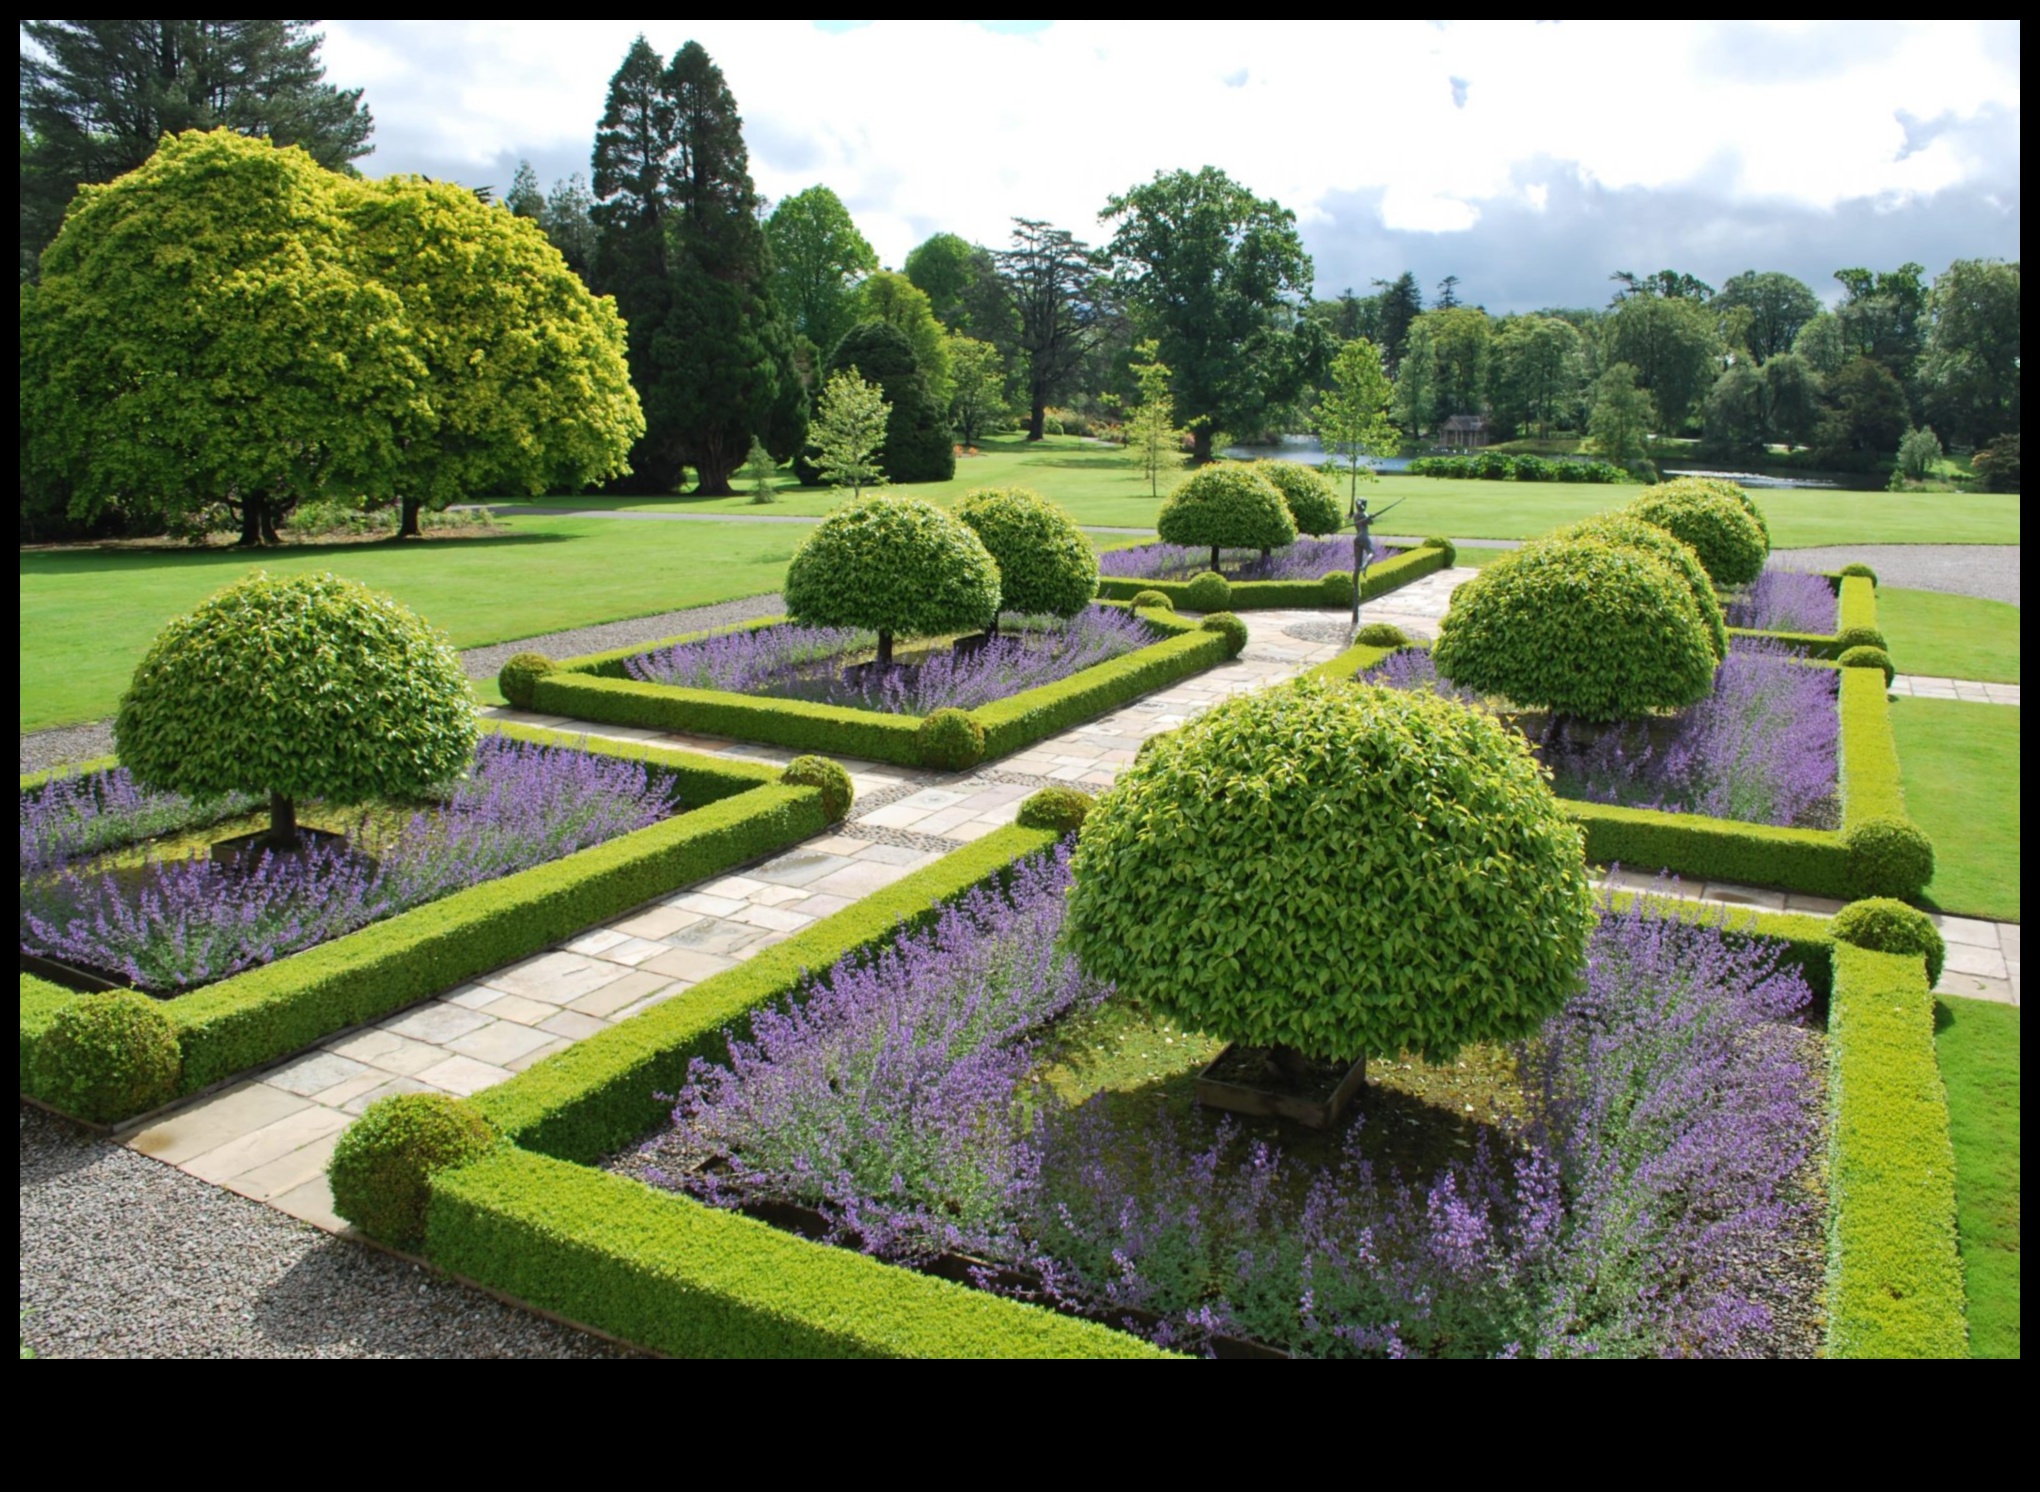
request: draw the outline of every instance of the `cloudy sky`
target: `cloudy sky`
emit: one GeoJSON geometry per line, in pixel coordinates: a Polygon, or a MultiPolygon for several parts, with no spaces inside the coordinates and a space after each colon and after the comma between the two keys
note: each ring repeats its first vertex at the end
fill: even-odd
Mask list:
{"type": "Polygon", "coordinates": [[[1501,311],[1605,302],[1610,271],[1679,268],[1716,284],[1742,269],[1785,269],[1832,299],[1835,267],[1920,261],[1936,274],[1954,257],[2019,257],[2019,28],[2017,22],[1554,23],[326,21],[328,79],[364,89],[377,124],[369,174],[403,170],[504,188],[519,157],[532,160],[544,184],[586,167],[608,80],[639,30],[667,57],[691,37],[721,65],[742,110],[758,188],[773,200],[822,181],[837,192],[888,265],[937,230],[999,246],[1014,215],[1042,218],[1098,241],[1105,198],[1164,170],[1215,165],[1297,213],[1322,297],[1411,269],[1426,289],[1456,273],[1462,297],[1501,311]]]}

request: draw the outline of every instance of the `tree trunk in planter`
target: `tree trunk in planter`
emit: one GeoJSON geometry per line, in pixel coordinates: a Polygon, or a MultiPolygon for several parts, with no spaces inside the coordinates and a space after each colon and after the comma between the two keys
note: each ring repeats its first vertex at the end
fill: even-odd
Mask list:
{"type": "Polygon", "coordinates": [[[295,853],[301,846],[294,798],[273,791],[270,796],[270,826],[267,838],[268,847],[275,853],[295,853]]]}
{"type": "Polygon", "coordinates": [[[1220,546],[1212,545],[1211,550],[1210,570],[1215,573],[1221,573],[1220,568],[1220,546]]]}
{"type": "Polygon", "coordinates": [[[877,644],[876,663],[882,666],[889,666],[893,660],[893,633],[887,630],[879,630],[877,634],[877,644]]]}

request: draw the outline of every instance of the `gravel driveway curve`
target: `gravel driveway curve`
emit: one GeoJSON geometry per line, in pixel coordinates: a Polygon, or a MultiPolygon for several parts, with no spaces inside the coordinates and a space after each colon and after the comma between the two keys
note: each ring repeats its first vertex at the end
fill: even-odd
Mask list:
{"type": "Polygon", "coordinates": [[[1867,564],[1877,573],[1879,584],[1956,594],[2020,605],[2020,545],[1852,545],[1774,551],[1769,564],[1776,568],[1806,571],[1832,571],[1852,561],[1867,564]]]}
{"type": "Polygon", "coordinates": [[[525,1312],[406,1262],[323,1232],[22,1105],[20,1132],[20,1335],[39,1357],[613,1357],[625,1354],[604,1341],[525,1312]]]}

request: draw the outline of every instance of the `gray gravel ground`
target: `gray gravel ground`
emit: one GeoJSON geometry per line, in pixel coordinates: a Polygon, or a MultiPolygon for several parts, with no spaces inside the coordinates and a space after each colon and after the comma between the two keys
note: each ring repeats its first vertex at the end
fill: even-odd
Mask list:
{"type": "Polygon", "coordinates": [[[110,720],[29,733],[20,735],[20,770],[25,773],[72,762],[86,761],[113,754],[113,740],[110,720]]]}
{"type": "Polygon", "coordinates": [[[1867,564],[1876,571],[1880,584],[1963,595],[2020,605],[2020,545],[1851,545],[1776,551],[1769,561],[1774,568],[1830,572],[1851,561],[1867,564]]]}
{"type": "Polygon", "coordinates": [[[20,1335],[40,1357],[611,1357],[625,1355],[606,1342],[521,1311],[416,1266],[330,1235],[23,1106],[20,1130],[20,1335]]]}

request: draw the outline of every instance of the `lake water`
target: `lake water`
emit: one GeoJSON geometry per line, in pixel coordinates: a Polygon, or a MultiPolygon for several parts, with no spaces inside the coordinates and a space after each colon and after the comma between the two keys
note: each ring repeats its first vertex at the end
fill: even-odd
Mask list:
{"type": "MultiPolygon", "coordinates": [[[[1315,437],[1306,435],[1284,436],[1280,443],[1272,445],[1238,445],[1225,448],[1222,453],[1227,458],[1241,461],[1262,460],[1277,460],[1319,466],[1334,459],[1315,437]]],[[[1401,472],[1408,467],[1410,458],[1396,456],[1372,458],[1367,464],[1378,471],[1401,472]]]]}
{"type": "Polygon", "coordinates": [[[1746,488],[1767,489],[1836,489],[1840,483],[1828,480],[1786,477],[1754,473],[1710,470],[1663,468],[1663,475],[1668,478],[1690,476],[1730,481],[1746,488]]]}

